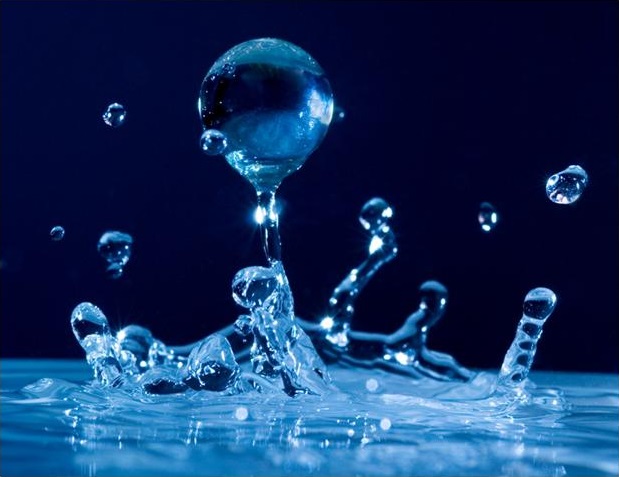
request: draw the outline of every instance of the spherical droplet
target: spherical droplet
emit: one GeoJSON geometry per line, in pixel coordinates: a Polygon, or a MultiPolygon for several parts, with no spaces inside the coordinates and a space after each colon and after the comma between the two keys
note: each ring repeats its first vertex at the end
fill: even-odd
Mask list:
{"type": "Polygon", "coordinates": [[[569,204],[573,203],[580,198],[588,183],[588,176],[585,170],[581,167],[577,165],[572,165],[564,170],[551,176],[548,180],[546,186],[546,194],[551,201],[558,204],[569,204]]]}
{"type": "Polygon", "coordinates": [[[124,266],[128,263],[132,250],[133,238],[128,234],[117,231],[108,231],[103,234],[99,240],[97,248],[100,254],[108,263],[108,272],[112,278],[119,278],[122,274],[124,270],[124,266]]]}
{"type": "Polygon", "coordinates": [[[65,234],[65,229],[61,226],[55,226],[51,229],[50,234],[50,236],[53,241],[59,241],[63,239],[65,234]]]}
{"type": "Polygon", "coordinates": [[[207,129],[202,135],[200,140],[200,144],[201,148],[207,155],[214,156],[223,154],[227,146],[227,142],[226,137],[221,131],[214,129],[207,129]]]}
{"type": "Polygon", "coordinates": [[[322,69],[310,55],[300,48],[285,41],[269,38],[262,38],[241,43],[223,54],[213,65],[205,77],[200,90],[199,107],[203,125],[207,129],[217,129],[225,135],[228,146],[225,153],[226,160],[259,191],[274,191],[285,177],[300,168],[310,153],[316,149],[325,135],[332,118],[333,110],[333,101],[331,89],[322,69]]]}
{"type": "Polygon", "coordinates": [[[116,128],[123,125],[125,121],[126,117],[126,111],[123,105],[116,103],[111,103],[107,108],[102,117],[104,121],[108,126],[116,128]]]}
{"type": "Polygon", "coordinates": [[[498,221],[498,215],[496,210],[494,206],[488,202],[482,202],[479,209],[478,216],[478,221],[481,227],[484,232],[491,232],[495,228],[498,221]]]}
{"type": "Polygon", "coordinates": [[[359,220],[362,226],[371,233],[374,234],[393,217],[393,210],[385,200],[381,198],[372,198],[364,204],[360,213],[359,220]]]}
{"type": "Polygon", "coordinates": [[[345,118],[346,117],[346,113],[344,109],[339,106],[334,106],[333,121],[334,123],[338,123],[342,122],[345,118]]]}
{"type": "Polygon", "coordinates": [[[528,292],[524,300],[523,311],[527,317],[538,320],[546,320],[554,310],[556,303],[556,295],[552,290],[543,287],[539,287],[528,292]]]}

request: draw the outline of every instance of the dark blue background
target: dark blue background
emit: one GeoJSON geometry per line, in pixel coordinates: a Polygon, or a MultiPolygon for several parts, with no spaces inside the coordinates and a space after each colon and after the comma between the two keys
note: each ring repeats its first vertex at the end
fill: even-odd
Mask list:
{"type": "Polygon", "coordinates": [[[320,316],[334,286],[364,257],[367,239],[356,219],[361,206],[370,196],[381,195],[393,205],[400,253],[368,286],[357,303],[356,329],[392,331],[418,306],[417,287],[426,279],[438,279],[450,289],[449,312],[430,334],[431,347],[452,353],[460,362],[473,367],[498,367],[514,335],[525,293],[535,286],[550,286],[558,295],[558,307],[547,324],[538,354],[536,369],[617,371],[617,103],[617,4],[613,2],[454,2],[273,3],[207,2],[1,2],[1,162],[2,356],[83,357],[69,327],[70,310],[80,301],[91,301],[102,307],[114,328],[133,322],[148,327],[170,345],[193,341],[233,321],[240,311],[230,297],[230,280],[239,268],[264,263],[252,217],[254,190],[220,158],[204,157],[197,144],[201,130],[196,101],[201,80],[215,59],[234,44],[257,37],[278,37],[296,43],[313,55],[326,71],[339,104],[347,111],[345,121],[333,125],[321,147],[281,188],[283,253],[300,317],[320,316]],[[121,281],[108,280],[95,246],[100,235],[111,228],[134,235],[134,254],[121,281]],[[590,172],[590,186],[573,206],[554,205],[544,196],[546,177],[575,162],[590,172]],[[500,212],[500,223],[492,234],[481,233],[476,216],[481,201],[491,201],[500,212]],[[100,113],[114,100],[128,108],[127,124],[115,131],[104,124],[100,113]],[[51,242],[48,230],[57,223],[67,228],[64,241],[51,242]]]}

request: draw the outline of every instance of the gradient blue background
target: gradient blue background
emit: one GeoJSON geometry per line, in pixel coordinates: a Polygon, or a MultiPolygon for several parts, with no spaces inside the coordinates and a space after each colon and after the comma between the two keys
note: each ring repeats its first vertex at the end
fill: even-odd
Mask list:
{"type": "Polygon", "coordinates": [[[69,316],[76,303],[90,300],[102,307],[113,327],[134,323],[149,327],[169,345],[191,342],[233,321],[240,310],[230,298],[230,281],[239,268],[264,263],[253,218],[254,192],[223,159],[204,156],[197,145],[201,129],[196,102],[201,80],[215,59],[234,44],[257,37],[277,37],[296,43],[315,57],[328,74],[338,103],[347,111],[345,121],[333,125],[319,150],[281,186],[283,254],[300,317],[319,317],[334,286],[364,257],[368,240],[357,221],[358,210],[369,197],[380,195],[393,204],[400,255],[383,269],[358,300],[355,329],[393,331],[418,304],[416,289],[426,279],[440,280],[451,291],[447,315],[430,333],[430,345],[473,367],[498,367],[513,337],[525,293],[534,286],[549,286],[559,295],[556,312],[547,323],[536,361],[536,369],[617,371],[618,119],[617,3],[613,2],[340,2],[295,3],[265,2],[33,2],[1,1],[1,356],[83,357],[70,331],[69,316]],[[135,238],[134,254],[121,281],[108,280],[95,246],[100,235],[110,228],[130,232],[135,238]],[[544,196],[546,177],[575,162],[590,173],[590,185],[580,201],[571,206],[554,205],[544,196]],[[482,234],[476,216],[481,201],[492,201],[501,215],[495,232],[482,234]],[[103,123],[100,113],[114,100],[128,108],[127,124],[114,131],[103,123]],[[48,231],[57,223],[67,228],[64,241],[51,242],[48,231]]]}

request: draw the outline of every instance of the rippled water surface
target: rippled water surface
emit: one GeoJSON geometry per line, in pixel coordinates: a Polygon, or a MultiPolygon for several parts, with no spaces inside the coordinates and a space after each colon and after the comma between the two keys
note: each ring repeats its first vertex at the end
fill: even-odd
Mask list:
{"type": "Polygon", "coordinates": [[[617,375],[533,372],[526,402],[517,405],[486,397],[496,375],[482,372],[472,383],[462,384],[419,381],[371,370],[332,369],[332,376],[339,389],[327,395],[290,398],[284,394],[248,394],[229,396],[204,391],[164,396],[133,395],[117,390],[109,391],[91,383],[90,371],[82,361],[30,360],[2,360],[1,365],[1,475],[439,475],[617,475],[619,471],[619,389],[617,375]]]}

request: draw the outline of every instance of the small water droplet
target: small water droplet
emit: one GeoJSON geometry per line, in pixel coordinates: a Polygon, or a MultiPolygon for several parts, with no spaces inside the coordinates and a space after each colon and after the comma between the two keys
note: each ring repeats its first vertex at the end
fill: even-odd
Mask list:
{"type": "Polygon", "coordinates": [[[496,227],[498,220],[498,216],[497,212],[495,208],[491,203],[487,202],[482,202],[479,209],[478,216],[478,221],[481,227],[484,232],[491,232],[496,227]]]}
{"type": "Polygon", "coordinates": [[[50,234],[50,236],[53,241],[59,241],[63,239],[65,234],[65,229],[61,226],[55,226],[51,229],[50,234]]]}
{"type": "Polygon", "coordinates": [[[111,278],[119,278],[123,274],[125,265],[128,263],[132,250],[133,238],[128,234],[117,231],[108,231],[103,234],[99,240],[97,248],[100,254],[109,264],[107,271],[111,278]]]}
{"type": "Polygon", "coordinates": [[[334,106],[333,117],[333,121],[334,123],[338,123],[342,122],[345,118],[346,117],[346,113],[344,109],[339,106],[334,106]]]}
{"type": "Polygon", "coordinates": [[[569,204],[573,203],[580,198],[588,183],[588,176],[585,170],[581,167],[577,165],[572,165],[564,170],[551,176],[548,180],[546,186],[546,194],[551,201],[558,204],[569,204]]]}
{"type": "Polygon", "coordinates": [[[201,148],[206,154],[210,156],[214,156],[223,154],[227,147],[227,140],[225,135],[221,131],[214,129],[207,129],[202,135],[200,139],[200,144],[201,148]]]}
{"type": "Polygon", "coordinates": [[[107,108],[102,117],[104,121],[108,126],[116,128],[121,126],[124,124],[126,117],[126,111],[123,105],[116,103],[111,103],[107,108]]]}
{"type": "Polygon", "coordinates": [[[363,206],[359,216],[359,220],[362,226],[371,233],[374,234],[384,225],[388,223],[389,219],[393,217],[393,210],[385,200],[381,198],[372,198],[363,206]]]}

